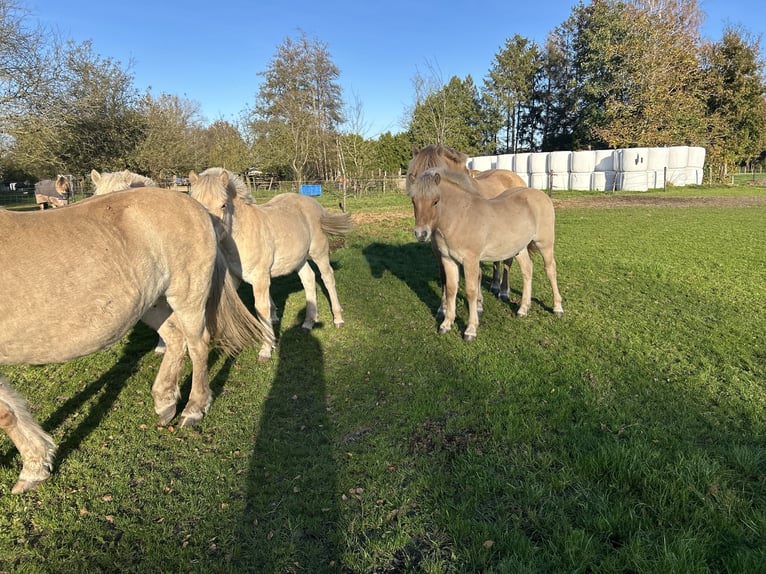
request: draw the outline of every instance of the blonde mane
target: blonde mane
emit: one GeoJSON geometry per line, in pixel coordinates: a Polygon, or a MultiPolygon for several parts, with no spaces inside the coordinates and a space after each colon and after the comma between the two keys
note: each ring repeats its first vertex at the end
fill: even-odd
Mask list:
{"type": "Polygon", "coordinates": [[[112,192],[141,187],[155,187],[156,183],[151,178],[126,170],[115,172],[105,172],[100,174],[94,168],[91,172],[91,179],[95,186],[94,195],[103,195],[112,192]]]}
{"type": "Polygon", "coordinates": [[[413,179],[408,187],[408,194],[412,199],[421,198],[434,197],[439,194],[439,186],[444,180],[456,186],[465,192],[478,194],[472,180],[468,174],[456,171],[440,166],[427,169],[418,176],[413,179]]]}
{"type": "Polygon", "coordinates": [[[436,167],[445,167],[457,171],[464,171],[468,173],[466,165],[468,157],[467,155],[453,148],[440,144],[430,144],[422,148],[413,147],[413,156],[408,168],[408,174],[412,174],[417,175],[428,169],[436,167]]]}
{"type": "Polygon", "coordinates": [[[238,197],[248,204],[253,204],[253,198],[249,189],[243,180],[236,174],[224,168],[218,167],[212,167],[205,170],[199,174],[200,177],[208,175],[216,177],[226,172],[228,176],[228,182],[226,190],[230,197],[238,197]]]}

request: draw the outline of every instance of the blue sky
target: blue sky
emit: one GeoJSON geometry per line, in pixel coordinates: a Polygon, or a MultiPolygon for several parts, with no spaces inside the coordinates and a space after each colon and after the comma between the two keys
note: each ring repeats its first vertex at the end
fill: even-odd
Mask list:
{"type": "MultiPolygon", "coordinates": [[[[363,0],[308,1],[184,0],[134,0],[128,2],[81,0],[18,0],[30,10],[29,18],[78,42],[91,40],[96,54],[127,64],[139,91],[151,87],[153,94],[172,93],[198,102],[206,119],[236,121],[242,111],[253,104],[264,71],[285,37],[299,38],[301,31],[327,45],[331,57],[340,70],[340,82],[347,102],[360,101],[365,137],[375,137],[384,131],[402,132],[404,116],[414,100],[413,78],[419,73],[426,78],[437,74],[445,82],[454,75],[463,78],[470,74],[479,87],[490,68],[496,53],[516,33],[542,44],[548,33],[567,19],[578,2],[561,0],[513,1],[401,1],[375,2],[363,0]]],[[[706,18],[702,35],[717,41],[725,24],[740,25],[755,37],[764,33],[762,0],[698,0],[706,18]]]]}

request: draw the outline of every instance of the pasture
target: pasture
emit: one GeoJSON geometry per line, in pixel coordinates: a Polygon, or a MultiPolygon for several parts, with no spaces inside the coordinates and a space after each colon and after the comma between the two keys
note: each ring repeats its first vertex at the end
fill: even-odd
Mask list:
{"type": "MultiPolygon", "coordinates": [[[[273,360],[259,363],[257,346],[233,358],[212,352],[209,363],[214,402],[199,427],[158,427],[149,391],[161,359],[152,352],[157,336],[140,324],[111,349],[63,364],[1,369],[30,403],[34,416],[59,445],[53,476],[33,492],[11,495],[21,461],[7,437],[0,444],[0,572],[266,572],[497,572],[757,572],[766,564],[766,195],[757,187],[609,195],[576,194],[555,196],[558,278],[566,314],[558,319],[550,309],[551,294],[539,255],[534,255],[533,301],[528,318],[513,317],[522,287],[518,267],[511,268],[511,306],[489,295],[490,265],[483,266],[485,299],[480,338],[469,344],[460,339],[468,317],[461,284],[455,330],[440,337],[435,314],[441,296],[431,246],[414,242],[411,201],[401,193],[348,201],[356,229],[334,243],[331,255],[346,326],[335,330],[326,295],[318,294],[319,323],[310,333],[301,329],[306,297],[296,274],[272,281],[272,294],[282,316],[273,360]]],[[[88,293],[67,293],[50,304],[52,314],[71,297],[88,297],[88,293]]],[[[239,292],[252,308],[251,289],[243,284],[239,292]]],[[[181,395],[189,396],[189,365],[181,395]]]]}

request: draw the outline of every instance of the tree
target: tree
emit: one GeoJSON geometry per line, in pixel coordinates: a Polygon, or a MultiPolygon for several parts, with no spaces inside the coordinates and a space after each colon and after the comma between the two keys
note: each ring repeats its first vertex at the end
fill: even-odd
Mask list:
{"type": "MultiPolygon", "coordinates": [[[[414,145],[423,146],[433,143],[441,143],[460,150],[470,155],[478,155],[485,152],[489,147],[486,137],[485,116],[478,91],[470,75],[464,81],[454,75],[448,83],[439,89],[427,93],[423,92],[419,93],[410,120],[409,131],[412,136],[414,145]]],[[[416,78],[416,83],[421,82],[416,78]]]]}
{"type": "Polygon", "coordinates": [[[296,181],[303,181],[307,176],[325,179],[332,174],[335,157],[333,147],[337,139],[338,126],[343,122],[342,107],[342,91],[337,81],[340,72],[333,62],[326,45],[316,40],[310,40],[303,32],[297,41],[287,38],[279,47],[267,70],[259,73],[264,79],[257,96],[255,105],[249,115],[248,126],[253,144],[257,148],[259,158],[262,153],[269,163],[288,167],[296,181]]]}
{"type": "Polygon", "coordinates": [[[497,151],[501,153],[517,153],[520,141],[521,116],[529,106],[539,64],[539,49],[535,43],[517,34],[510,39],[506,40],[505,47],[495,55],[495,60],[484,83],[484,93],[489,96],[487,106],[501,118],[503,133],[502,144],[497,151]]]}
{"type": "Polygon", "coordinates": [[[763,74],[764,65],[760,53],[760,42],[741,30],[730,27],[725,30],[721,41],[704,45],[702,52],[702,67],[705,79],[708,134],[708,162],[715,165],[718,178],[725,176],[729,166],[748,162],[759,156],[766,147],[766,87],[763,74]]]}
{"type": "Polygon", "coordinates": [[[192,169],[199,170],[207,166],[201,157],[199,135],[202,128],[198,103],[171,94],[161,94],[155,97],[148,93],[142,99],[140,111],[145,127],[143,137],[136,145],[129,159],[129,165],[159,182],[181,173],[186,174],[192,169]]]}
{"type": "Polygon", "coordinates": [[[238,128],[226,120],[219,119],[207,127],[199,130],[195,139],[197,143],[198,157],[203,158],[204,166],[214,166],[223,167],[237,173],[241,173],[253,165],[253,158],[251,152],[238,128]]]}

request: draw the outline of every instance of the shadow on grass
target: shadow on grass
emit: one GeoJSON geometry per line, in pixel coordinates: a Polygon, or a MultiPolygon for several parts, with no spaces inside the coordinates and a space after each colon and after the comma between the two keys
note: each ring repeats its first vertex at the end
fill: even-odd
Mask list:
{"type": "Polygon", "coordinates": [[[338,520],[336,471],[326,404],[326,387],[321,346],[311,332],[294,325],[283,333],[278,348],[278,366],[260,421],[247,478],[245,511],[237,530],[235,547],[242,556],[235,556],[234,563],[250,564],[253,572],[322,571],[338,558],[339,549],[334,530],[338,520]]]}
{"type": "MultiPolygon", "coordinates": [[[[121,391],[136,369],[142,357],[156,345],[156,333],[140,323],[130,331],[121,356],[114,365],[97,379],[90,383],[81,391],[66,399],[41,425],[46,432],[51,433],[73,416],[98,395],[85,416],[81,418],[58,445],[55,461],[55,467],[60,467],[70,453],[78,448],[79,446],[99,424],[103,418],[113,407],[121,391]]],[[[17,452],[14,447],[0,458],[0,465],[8,465],[17,452]]]]}

